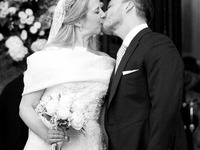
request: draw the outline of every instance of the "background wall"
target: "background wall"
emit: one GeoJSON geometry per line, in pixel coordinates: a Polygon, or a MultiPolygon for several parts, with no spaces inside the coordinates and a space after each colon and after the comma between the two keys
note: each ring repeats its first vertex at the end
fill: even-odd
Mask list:
{"type": "Polygon", "coordinates": [[[194,58],[200,59],[200,9],[200,0],[182,0],[182,52],[183,56],[186,55],[190,55],[196,57],[194,58]]]}

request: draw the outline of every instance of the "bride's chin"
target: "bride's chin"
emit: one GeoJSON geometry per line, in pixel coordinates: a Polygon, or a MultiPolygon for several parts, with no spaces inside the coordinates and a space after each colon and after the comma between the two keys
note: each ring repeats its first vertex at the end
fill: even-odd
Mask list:
{"type": "Polygon", "coordinates": [[[112,30],[108,27],[103,26],[102,28],[102,32],[105,34],[110,35],[112,35],[113,31],[112,33],[112,30]]]}
{"type": "Polygon", "coordinates": [[[97,35],[101,33],[101,26],[97,29],[96,30],[96,34],[94,35],[97,35]]]}

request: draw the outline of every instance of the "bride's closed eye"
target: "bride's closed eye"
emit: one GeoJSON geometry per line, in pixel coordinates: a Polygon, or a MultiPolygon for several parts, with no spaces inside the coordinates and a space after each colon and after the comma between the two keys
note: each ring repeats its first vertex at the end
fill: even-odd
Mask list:
{"type": "Polygon", "coordinates": [[[99,7],[95,9],[95,13],[98,14],[100,13],[100,8],[99,7]]]}

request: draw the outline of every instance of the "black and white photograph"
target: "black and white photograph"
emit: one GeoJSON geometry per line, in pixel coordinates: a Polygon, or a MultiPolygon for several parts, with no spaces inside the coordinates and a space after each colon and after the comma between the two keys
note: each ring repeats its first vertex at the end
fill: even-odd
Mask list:
{"type": "Polygon", "coordinates": [[[6,150],[200,150],[200,29],[200,0],[195,0],[0,0],[0,114],[1,118],[0,129],[0,150],[6,150]]]}

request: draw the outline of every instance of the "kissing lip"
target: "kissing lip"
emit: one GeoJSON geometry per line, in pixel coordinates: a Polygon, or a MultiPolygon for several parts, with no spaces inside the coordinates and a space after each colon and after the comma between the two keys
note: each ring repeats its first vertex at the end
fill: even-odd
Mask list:
{"type": "Polygon", "coordinates": [[[100,22],[100,24],[104,24],[105,20],[106,19],[102,19],[100,22]]]}

